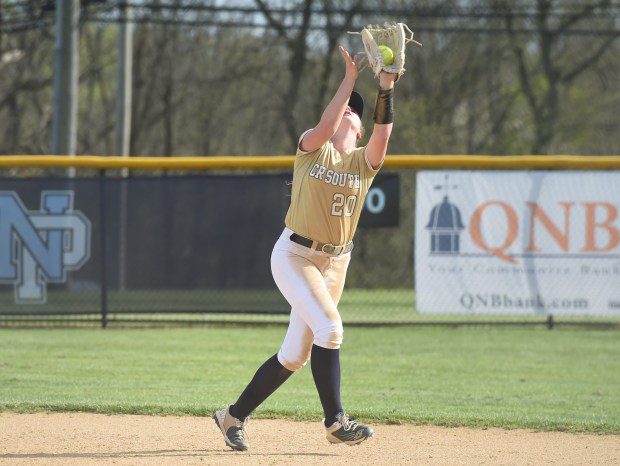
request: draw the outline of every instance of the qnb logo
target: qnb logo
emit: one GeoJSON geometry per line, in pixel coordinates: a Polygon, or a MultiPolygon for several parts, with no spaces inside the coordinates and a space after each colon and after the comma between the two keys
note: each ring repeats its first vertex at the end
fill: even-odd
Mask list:
{"type": "Polygon", "coordinates": [[[90,258],[91,226],[90,222],[81,212],[73,210],[74,193],[70,191],[43,191],[41,195],[41,207],[39,211],[27,211],[16,192],[0,191],[0,283],[13,284],[15,302],[21,304],[44,304],[47,300],[47,283],[62,283],[66,281],[68,271],[76,271],[90,258]]]}
{"type": "Polygon", "coordinates": [[[526,257],[547,252],[539,243],[540,232],[544,230],[551,239],[557,250],[556,256],[568,255],[568,253],[595,254],[605,253],[616,249],[620,243],[620,230],[614,224],[618,216],[618,210],[615,205],[607,202],[558,202],[559,209],[562,213],[563,221],[556,224],[542,206],[535,202],[526,201],[525,215],[520,217],[517,209],[508,203],[498,200],[491,200],[477,207],[471,217],[469,233],[474,244],[480,249],[492,254],[504,262],[517,263],[516,255],[509,252],[523,229],[526,236],[525,247],[521,256],[526,257]],[[501,212],[498,218],[505,227],[505,235],[495,244],[491,244],[487,241],[483,232],[483,217],[490,214],[494,208],[496,216],[501,212]],[[581,215],[581,219],[579,231],[573,231],[577,229],[571,221],[571,216],[581,215]]]}
{"type": "Polygon", "coordinates": [[[544,207],[536,202],[526,201],[524,207],[518,208],[503,200],[492,200],[476,205],[470,205],[473,211],[465,223],[459,209],[445,195],[442,202],[433,207],[426,228],[430,234],[430,255],[443,255],[478,256],[483,253],[508,263],[517,264],[519,257],[533,257],[545,255],[549,257],[571,257],[576,255],[608,253],[620,247],[620,230],[615,224],[619,217],[618,208],[609,202],[559,202],[557,206],[549,205],[544,207]],[[461,235],[469,246],[468,252],[463,252],[461,235]],[[499,225],[500,234],[493,234],[491,227],[499,225]],[[543,245],[542,236],[548,239],[543,245]]]}

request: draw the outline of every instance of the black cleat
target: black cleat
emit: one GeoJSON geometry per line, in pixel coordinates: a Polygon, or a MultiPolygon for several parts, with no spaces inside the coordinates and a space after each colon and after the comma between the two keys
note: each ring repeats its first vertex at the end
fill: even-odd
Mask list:
{"type": "Polygon", "coordinates": [[[356,445],[373,436],[374,432],[370,427],[359,423],[351,419],[344,413],[340,413],[337,418],[337,421],[329,427],[326,428],[326,437],[329,442],[333,444],[340,443],[344,443],[348,445],[356,445]]]}
{"type": "Polygon", "coordinates": [[[223,409],[215,412],[212,417],[224,436],[225,441],[228,446],[234,450],[239,451],[245,451],[249,449],[249,444],[246,439],[247,435],[245,427],[249,418],[246,418],[243,422],[231,415],[228,408],[223,409]]]}

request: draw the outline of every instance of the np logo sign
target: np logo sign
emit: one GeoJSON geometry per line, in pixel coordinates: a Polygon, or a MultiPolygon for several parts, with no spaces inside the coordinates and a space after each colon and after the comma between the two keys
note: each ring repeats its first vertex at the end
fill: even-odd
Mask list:
{"type": "Polygon", "coordinates": [[[78,270],[90,258],[91,224],[82,212],[73,209],[74,191],[42,191],[39,211],[28,211],[17,194],[10,191],[0,191],[0,283],[14,285],[14,301],[19,304],[44,304],[47,299],[47,283],[62,283],[66,281],[68,271],[78,270]]]}

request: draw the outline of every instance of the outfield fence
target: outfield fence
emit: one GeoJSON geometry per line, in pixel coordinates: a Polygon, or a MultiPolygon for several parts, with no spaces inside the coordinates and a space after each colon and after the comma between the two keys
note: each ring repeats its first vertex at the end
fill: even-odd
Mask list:
{"type": "MultiPolygon", "coordinates": [[[[270,258],[272,247],[281,230],[289,202],[293,157],[187,157],[1,156],[0,167],[0,325],[128,325],[188,323],[287,323],[290,310],[271,279],[270,258]],[[76,176],[68,176],[65,168],[76,168],[76,176]]],[[[619,156],[390,156],[374,183],[363,212],[340,309],[345,325],[481,325],[582,325],[620,327],[620,309],[599,315],[554,315],[553,311],[527,314],[501,311],[481,313],[420,313],[416,303],[414,250],[416,174],[420,170],[550,170],[617,171],[620,167],[619,156]]],[[[620,290],[620,275],[601,275],[601,280],[617,281],[620,290]]],[[[611,268],[620,265],[613,255],[611,268]]]]}

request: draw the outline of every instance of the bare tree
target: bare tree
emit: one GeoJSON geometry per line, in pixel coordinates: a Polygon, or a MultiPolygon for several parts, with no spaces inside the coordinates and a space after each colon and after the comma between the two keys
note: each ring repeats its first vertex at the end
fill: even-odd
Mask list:
{"type": "Polygon", "coordinates": [[[350,30],[354,19],[358,11],[364,7],[364,0],[357,0],[347,9],[343,19],[340,23],[336,21],[333,11],[335,6],[333,0],[322,0],[323,6],[326,12],[327,46],[323,61],[323,68],[320,76],[318,80],[319,84],[314,109],[314,119],[318,120],[326,103],[330,80],[333,74],[334,52],[337,50],[338,42],[346,32],[350,30]]]}
{"type": "MultiPolygon", "coordinates": [[[[620,35],[620,31],[601,40],[597,46],[590,50],[578,48],[573,45],[571,58],[566,60],[567,48],[563,39],[563,34],[576,24],[589,18],[594,11],[599,10],[604,12],[611,5],[609,0],[588,3],[579,11],[564,18],[560,21],[552,19],[550,14],[554,4],[554,0],[536,0],[537,15],[536,20],[537,35],[534,39],[538,56],[537,64],[530,64],[527,46],[515,32],[516,16],[509,11],[506,16],[506,26],[511,39],[513,53],[516,61],[520,87],[527,100],[534,122],[534,140],[530,151],[535,154],[543,154],[548,152],[554,137],[560,112],[561,102],[560,94],[562,86],[570,85],[575,79],[598,61],[620,35]],[[544,86],[536,86],[536,80],[543,78],[544,86]],[[576,60],[574,54],[578,49],[580,55],[576,60]]],[[[509,10],[510,4],[502,2],[494,5],[504,10],[509,10]]]]}
{"type": "MultiPolygon", "coordinates": [[[[405,21],[425,45],[422,49],[407,48],[407,72],[398,84],[396,96],[396,125],[390,143],[390,153],[482,153],[617,152],[618,68],[617,1],[589,0],[568,5],[558,0],[419,0],[412,4],[407,0],[246,0],[236,19],[252,11],[252,22],[262,21],[267,27],[217,23],[217,1],[188,2],[155,0],[141,10],[144,16],[135,26],[131,155],[229,154],[291,154],[303,126],[316,121],[342,73],[337,47],[340,41],[361,51],[361,43],[343,34],[369,23],[405,21]],[[481,34],[462,31],[479,27],[481,34]]],[[[9,28],[10,16],[4,8],[0,12],[0,153],[48,153],[50,143],[54,34],[53,23],[19,31],[9,28]]],[[[82,28],[79,153],[112,153],[116,68],[116,26],[86,15],[82,28]]],[[[356,86],[370,100],[377,82],[365,70],[356,86]]]]}
{"type": "Polygon", "coordinates": [[[308,51],[307,41],[311,23],[314,0],[303,0],[301,10],[300,27],[294,33],[287,29],[282,21],[278,20],[264,0],[255,0],[258,6],[271,27],[284,42],[289,52],[289,60],[288,64],[289,78],[288,88],[284,93],[281,103],[281,108],[283,119],[292,148],[295,147],[299,136],[299,128],[295,108],[298,98],[302,80],[306,67],[308,59],[307,55],[308,51]]]}

